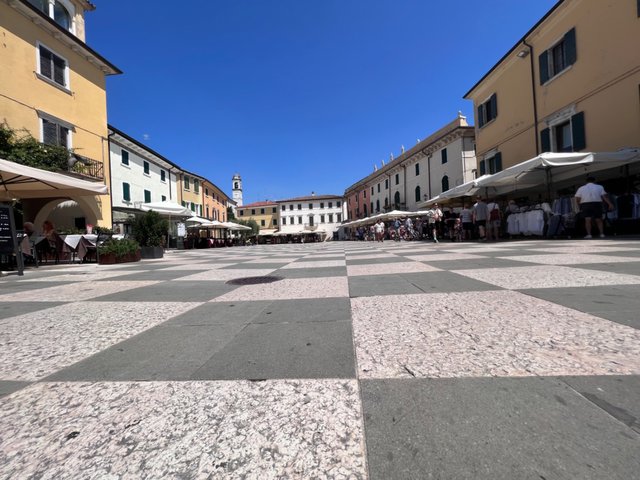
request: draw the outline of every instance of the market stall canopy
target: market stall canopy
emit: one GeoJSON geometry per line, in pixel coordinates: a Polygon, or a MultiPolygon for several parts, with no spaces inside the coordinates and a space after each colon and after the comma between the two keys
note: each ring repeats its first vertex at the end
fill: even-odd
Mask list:
{"type": "Polygon", "coordinates": [[[389,212],[381,214],[378,217],[384,220],[391,220],[393,219],[406,217],[411,215],[411,212],[407,211],[404,211],[394,210],[389,212]]]}
{"type": "Polygon", "coordinates": [[[258,234],[258,236],[270,236],[274,235],[277,231],[276,229],[261,229],[258,234]]]}
{"type": "Polygon", "coordinates": [[[545,153],[492,175],[477,180],[477,187],[482,188],[493,188],[493,194],[500,194],[517,190],[547,185],[555,181],[569,180],[595,172],[617,167],[636,162],[640,162],[640,149],[627,149],[616,152],[553,153],[545,153]]]}
{"type": "Polygon", "coordinates": [[[462,197],[475,195],[480,189],[478,185],[481,181],[492,176],[490,175],[484,175],[482,176],[470,181],[454,187],[424,202],[417,204],[418,208],[422,208],[430,206],[436,203],[446,203],[453,199],[462,197]]]}
{"type": "Polygon", "coordinates": [[[108,187],[102,183],[93,182],[58,173],[48,171],[0,159],[0,200],[40,198],[104,195],[108,194],[108,187]]]}
{"type": "Polygon", "coordinates": [[[166,201],[161,202],[157,202],[145,203],[141,205],[140,209],[146,212],[152,210],[164,216],[177,217],[189,217],[193,216],[193,212],[189,209],[181,205],[174,202],[166,201]]]}

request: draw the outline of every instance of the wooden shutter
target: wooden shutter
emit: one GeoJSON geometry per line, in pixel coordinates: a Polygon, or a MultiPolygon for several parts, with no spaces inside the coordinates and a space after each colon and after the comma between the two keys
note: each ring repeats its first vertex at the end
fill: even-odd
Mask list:
{"type": "Polygon", "coordinates": [[[61,58],[53,54],[53,80],[60,85],[66,86],[65,76],[66,62],[61,58]]]}
{"type": "Polygon", "coordinates": [[[151,201],[151,192],[147,190],[144,191],[145,203],[150,203],[151,201]]]}
{"type": "Polygon", "coordinates": [[[51,79],[53,78],[52,63],[52,53],[43,47],[41,45],[40,49],[40,71],[41,75],[51,79]]]}
{"type": "Polygon", "coordinates": [[[548,54],[545,50],[539,57],[539,64],[540,84],[542,85],[549,80],[548,61],[548,54]]]}
{"type": "Polygon", "coordinates": [[[127,183],[123,183],[123,199],[126,201],[130,201],[130,185],[127,183]]]}
{"type": "Polygon", "coordinates": [[[571,65],[572,65],[576,62],[577,58],[576,40],[575,27],[565,34],[564,38],[564,42],[565,62],[566,62],[565,67],[571,65]]]}
{"type": "Polygon", "coordinates": [[[486,171],[486,164],[484,160],[483,160],[479,162],[480,176],[485,175],[486,171]]]}
{"type": "MultiPolygon", "coordinates": [[[[497,105],[497,94],[494,93],[491,97],[489,101],[490,103],[490,110],[492,115],[491,119],[492,119],[496,118],[498,114],[497,105]]],[[[489,120],[489,118],[486,119],[489,120]]]]}
{"type": "Polygon", "coordinates": [[[484,124],[483,114],[484,110],[484,105],[482,104],[477,107],[477,119],[478,127],[480,127],[481,128],[484,124]]]}
{"type": "Polygon", "coordinates": [[[540,133],[541,141],[541,147],[542,153],[547,152],[551,152],[550,128],[545,128],[547,129],[543,129],[540,133]]]}
{"type": "Polygon", "coordinates": [[[47,121],[46,119],[42,119],[43,133],[43,143],[49,145],[58,145],[58,139],[57,126],[55,123],[47,121]]]}
{"type": "Polygon", "coordinates": [[[502,170],[502,157],[501,152],[497,152],[494,157],[494,161],[495,171],[496,173],[502,170]]]}
{"type": "Polygon", "coordinates": [[[584,121],[584,112],[579,112],[571,117],[571,120],[573,151],[577,151],[584,150],[586,147],[585,124],[584,121]]]}

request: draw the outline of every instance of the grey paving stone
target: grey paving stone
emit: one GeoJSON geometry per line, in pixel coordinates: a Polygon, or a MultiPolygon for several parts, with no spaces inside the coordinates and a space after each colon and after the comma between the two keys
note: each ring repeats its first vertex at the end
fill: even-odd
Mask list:
{"type": "Polygon", "coordinates": [[[637,454],[640,444],[640,435],[556,379],[530,378],[466,378],[455,379],[363,380],[361,384],[370,479],[420,478],[465,479],[623,479],[635,478],[640,470],[640,458],[637,454]]]}
{"type": "Polygon", "coordinates": [[[37,311],[57,306],[66,302],[2,302],[0,305],[0,319],[7,318],[37,311]]]}
{"type": "Polygon", "coordinates": [[[628,262],[607,263],[587,264],[580,264],[579,268],[610,272],[619,274],[640,275],[640,258],[636,257],[631,257],[628,262]]]}
{"type": "Polygon", "coordinates": [[[106,278],[103,281],[111,281],[115,280],[128,281],[139,281],[150,280],[167,281],[194,274],[199,272],[209,270],[205,267],[201,267],[200,265],[194,265],[193,269],[189,268],[185,265],[185,270],[158,270],[139,272],[127,274],[123,272],[122,276],[106,278]]]}
{"type": "Polygon", "coordinates": [[[288,378],[355,378],[355,366],[351,325],[349,321],[328,322],[259,324],[248,325],[242,332],[220,350],[192,376],[192,379],[205,380],[216,380],[247,379],[254,380],[288,378]]]}
{"type": "Polygon", "coordinates": [[[343,254],[337,254],[334,256],[315,256],[311,255],[303,257],[297,261],[307,262],[314,261],[326,261],[345,260],[345,255],[343,254]]]}
{"type": "Polygon", "coordinates": [[[249,263],[245,261],[244,263],[240,263],[223,267],[221,269],[278,269],[288,264],[290,262],[266,263],[249,263]]]}
{"type": "Polygon", "coordinates": [[[317,278],[341,276],[346,276],[347,272],[346,267],[319,267],[315,268],[289,268],[276,270],[272,275],[284,278],[317,278]]]}
{"type": "Polygon", "coordinates": [[[475,291],[501,290],[501,288],[484,282],[450,272],[446,271],[426,272],[401,274],[401,277],[425,293],[436,293],[475,291]]]}
{"type": "Polygon", "coordinates": [[[492,268],[522,267],[523,266],[532,265],[532,263],[496,258],[480,258],[478,259],[452,260],[442,260],[436,261],[422,260],[421,262],[443,270],[460,270],[469,269],[492,268]]]}
{"type": "Polygon", "coordinates": [[[34,296],[37,296],[37,290],[57,286],[68,285],[75,282],[66,281],[60,282],[62,281],[19,281],[17,282],[9,281],[0,283],[0,295],[9,294],[15,292],[30,291],[34,291],[34,296]]]}
{"type": "Polygon", "coordinates": [[[640,376],[636,375],[628,376],[583,376],[559,377],[559,379],[567,384],[585,398],[624,424],[640,433],[640,376]]]}
{"type": "Polygon", "coordinates": [[[349,289],[349,296],[352,298],[368,296],[386,295],[407,294],[423,293],[423,291],[402,276],[397,274],[391,275],[377,275],[348,277],[349,289]]]}
{"type": "Polygon", "coordinates": [[[253,323],[299,323],[322,322],[349,321],[351,317],[350,303],[348,298],[316,298],[314,299],[288,300],[278,300],[272,302],[257,315],[252,320],[253,323]]]}
{"type": "Polygon", "coordinates": [[[406,258],[399,256],[392,256],[377,258],[364,258],[360,259],[356,258],[347,258],[346,263],[348,265],[357,265],[380,264],[406,262],[406,258]]]}
{"type": "Polygon", "coordinates": [[[269,301],[258,301],[244,302],[240,301],[238,302],[218,302],[206,303],[188,311],[167,321],[163,325],[205,326],[218,325],[244,325],[249,323],[258,316],[273,302],[269,301]]]}
{"type": "Polygon", "coordinates": [[[91,299],[94,301],[162,301],[203,302],[211,300],[238,287],[221,281],[180,281],[178,282],[165,282],[103,296],[91,299]]]}
{"type": "Polygon", "coordinates": [[[31,384],[30,382],[0,380],[0,398],[12,394],[12,393],[21,389],[31,384]]]}
{"type": "Polygon", "coordinates": [[[519,290],[523,293],[567,307],[584,312],[622,324],[640,329],[640,299],[638,285],[617,285],[615,286],[572,287],[549,289],[533,289],[519,290]]]}
{"type": "Polygon", "coordinates": [[[187,380],[218,351],[231,341],[246,326],[241,323],[231,323],[223,325],[219,324],[203,326],[179,325],[161,325],[130,338],[60,371],[48,377],[45,381],[112,381],[135,380],[187,380]]]}

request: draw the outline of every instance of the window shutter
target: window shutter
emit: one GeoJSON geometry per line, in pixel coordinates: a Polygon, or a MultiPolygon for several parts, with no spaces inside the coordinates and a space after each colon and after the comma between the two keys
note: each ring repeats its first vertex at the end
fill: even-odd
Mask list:
{"type": "Polygon", "coordinates": [[[123,199],[126,201],[130,201],[130,185],[127,183],[123,183],[123,199]]]}
{"type": "Polygon", "coordinates": [[[479,166],[480,172],[480,176],[482,176],[486,174],[486,165],[484,160],[482,160],[481,162],[480,160],[479,166]]]}
{"type": "Polygon", "coordinates": [[[577,151],[584,150],[586,147],[585,124],[584,121],[584,112],[579,112],[571,117],[572,137],[573,151],[577,151]]]}
{"type": "Polygon", "coordinates": [[[497,94],[494,93],[491,97],[490,100],[491,111],[492,115],[492,119],[497,117],[498,113],[497,106],[497,94]]]}
{"type": "Polygon", "coordinates": [[[57,83],[63,86],[66,86],[65,77],[65,72],[66,64],[64,60],[54,55],[53,57],[54,71],[53,80],[57,83]]]}
{"type": "Polygon", "coordinates": [[[496,173],[501,171],[502,169],[502,157],[501,152],[497,152],[494,157],[494,161],[495,171],[496,173]]]}
{"type": "Polygon", "coordinates": [[[540,84],[542,85],[549,80],[548,63],[548,55],[546,50],[539,57],[539,64],[540,84]]]}
{"type": "Polygon", "coordinates": [[[547,129],[543,129],[540,133],[541,141],[541,147],[542,153],[547,152],[551,152],[550,128],[545,128],[547,129]]]}
{"type": "Polygon", "coordinates": [[[58,137],[57,145],[62,146],[66,148],[68,148],[68,141],[69,129],[65,128],[66,127],[59,126],[58,130],[59,134],[59,139],[58,137]]]}
{"type": "Polygon", "coordinates": [[[447,150],[445,147],[441,152],[441,156],[442,160],[441,163],[443,164],[447,163],[448,159],[447,154],[447,150]]]}
{"type": "Polygon", "coordinates": [[[43,132],[43,143],[49,145],[57,145],[57,127],[55,123],[48,121],[44,119],[42,120],[43,132]]]}
{"type": "Polygon", "coordinates": [[[480,128],[484,125],[483,116],[484,105],[482,104],[477,107],[477,119],[478,125],[480,128]]]}
{"type": "Polygon", "coordinates": [[[577,58],[576,40],[575,27],[565,34],[564,39],[564,46],[566,66],[572,65],[576,62],[577,58]]]}
{"type": "Polygon", "coordinates": [[[40,74],[48,78],[52,78],[52,53],[40,46],[40,74]]]}

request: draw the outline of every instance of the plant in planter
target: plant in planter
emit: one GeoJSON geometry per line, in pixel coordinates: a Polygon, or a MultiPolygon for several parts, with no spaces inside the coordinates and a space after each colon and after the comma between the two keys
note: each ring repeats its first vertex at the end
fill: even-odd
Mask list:
{"type": "Polygon", "coordinates": [[[109,239],[98,247],[99,255],[99,263],[104,264],[121,263],[139,261],[140,259],[140,248],[138,244],[135,240],[127,239],[109,239]]]}
{"type": "Polygon", "coordinates": [[[169,225],[167,220],[162,218],[158,212],[151,210],[136,218],[133,228],[133,233],[134,237],[141,247],[141,252],[142,258],[162,258],[164,250],[163,248],[164,238],[168,231],[169,225]]]}

